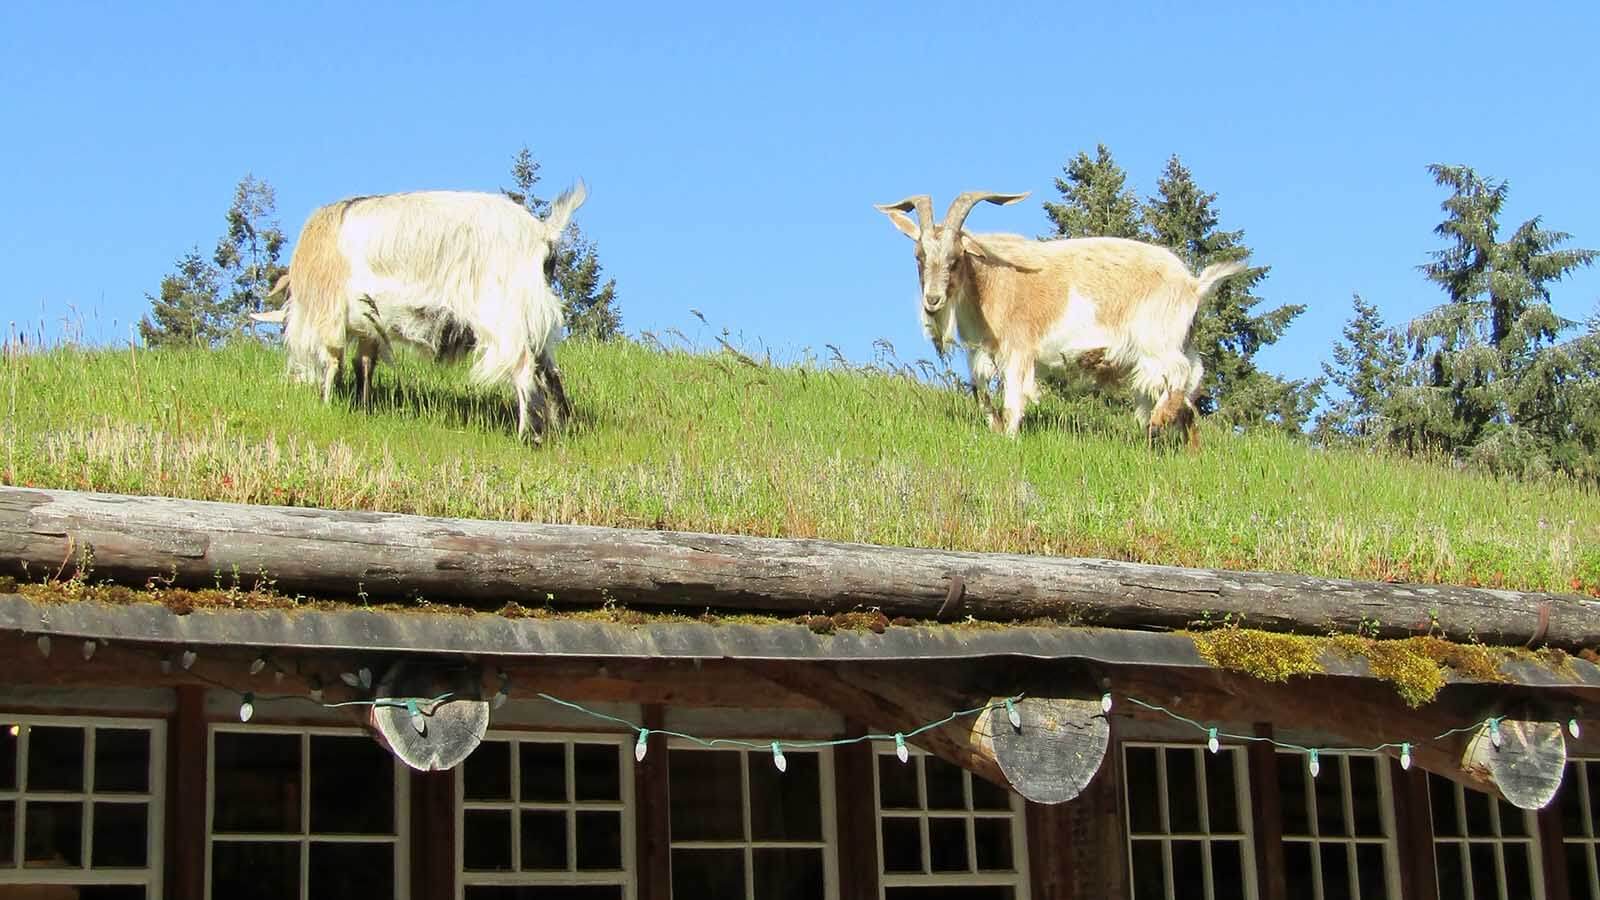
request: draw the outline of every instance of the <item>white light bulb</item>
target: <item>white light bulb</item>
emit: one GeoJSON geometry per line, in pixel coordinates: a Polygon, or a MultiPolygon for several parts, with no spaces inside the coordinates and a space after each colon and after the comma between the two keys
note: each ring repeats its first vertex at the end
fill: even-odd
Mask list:
{"type": "Polygon", "coordinates": [[[1400,759],[1400,764],[1403,770],[1409,770],[1411,763],[1411,746],[1408,742],[1402,744],[1400,759]]]}
{"type": "Polygon", "coordinates": [[[1503,740],[1500,728],[1500,723],[1498,718],[1494,718],[1489,721],[1491,743],[1497,749],[1502,748],[1503,740]]]}
{"type": "Polygon", "coordinates": [[[359,678],[355,673],[349,672],[342,672],[339,677],[346,685],[352,688],[358,687],[360,683],[359,678]]]}
{"type": "Polygon", "coordinates": [[[1102,695],[1101,702],[1101,709],[1104,714],[1109,714],[1113,705],[1113,700],[1110,692],[1106,692],[1102,695]]]}
{"type": "Polygon", "coordinates": [[[1011,699],[1006,699],[1004,703],[1011,726],[1014,730],[1020,731],[1022,727],[1022,721],[1019,713],[1011,699]]]}
{"type": "Polygon", "coordinates": [[[16,724],[12,724],[8,729],[9,735],[13,737],[18,737],[21,728],[16,724]]]}
{"type": "Polygon", "coordinates": [[[771,745],[773,753],[773,758],[774,764],[780,772],[786,772],[787,762],[780,745],[778,741],[773,741],[771,745]]]}
{"type": "Polygon", "coordinates": [[[360,687],[364,689],[370,689],[372,684],[372,673],[369,668],[363,667],[358,671],[358,676],[360,687]]]}
{"type": "Polygon", "coordinates": [[[92,640],[84,641],[82,649],[82,656],[85,661],[91,660],[94,655],[97,648],[96,642],[92,640]]]}
{"type": "Polygon", "coordinates": [[[172,670],[172,662],[171,657],[163,656],[159,662],[159,668],[162,674],[169,675],[172,670]]]}
{"type": "Polygon", "coordinates": [[[242,722],[249,722],[254,713],[253,698],[253,694],[245,693],[239,711],[239,717],[242,722]]]}
{"type": "Polygon", "coordinates": [[[640,728],[634,751],[636,762],[642,762],[646,755],[648,748],[647,743],[649,730],[640,728]]]}
{"type": "Polygon", "coordinates": [[[190,650],[185,650],[180,659],[180,665],[185,671],[190,670],[197,658],[197,652],[190,650]]]}
{"type": "Polygon", "coordinates": [[[1213,727],[1208,730],[1208,738],[1207,747],[1210,752],[1215,754],[1219,752],[1220,747],[1217,728],[1213,727]]]}
{"type": "Polygon", "coordinates": [[[42,656],[48,658],[51,653],[51,638],[47,635],[40,635],[36,641],[36,645],[42,656]]]}
{"type": "Polygon", "coordinates": [[[493,697],[491,703],[492,708],[497,710],[501,708],[508,698],[508,692],[506,688],[502,687],[493,697]]]}
{"type": "Polygon", "coordinates": [[[1320,764],[1317,750],[1314,749],[1309,751],[1309,770],[1312,777],[1314,778],[1318,776],[1320,772],[1320,764]]]}
{"type": "Polygon", "coordinates": [[[263,671],[266,665],[266,661],[264,657],[258,657],[252,661],[249,667],[249,674],[253,676],[258,674],[263,671]]]}
{"type": "Polygon", "coordinates": [[[902,734],[897,732],[894,736],[896,748],[895,752],[898,759],[901,763],[907,763],[909,759],[909,752],[902,734]]]}
{"type": "Polygon", "coordinates": [[[1581,736],[1579,723],[1577,718],[1571,718],[1568,723],[1568,730],[1571,737],[1578,740],[1581,736]]]}
{"type": "Polygon", "coordinates": [[[406,707],[411,717],[411,724],[418,734],[426,734],[426,721],[415,699],[408,699],[406,702],[406,707]]]}

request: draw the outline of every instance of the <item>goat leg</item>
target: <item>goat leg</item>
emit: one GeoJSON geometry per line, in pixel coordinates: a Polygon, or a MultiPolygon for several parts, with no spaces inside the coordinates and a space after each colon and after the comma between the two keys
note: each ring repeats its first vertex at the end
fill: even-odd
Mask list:
{"type": "Polygon", "coordinates": [[[551,418],[552,423],[558,428],[571,417],[572,409],[564,388],[559,369],[550,354],[546,353],[540,358],[540,367],[542,378],[548,390],[552,413],[551,418]]]}

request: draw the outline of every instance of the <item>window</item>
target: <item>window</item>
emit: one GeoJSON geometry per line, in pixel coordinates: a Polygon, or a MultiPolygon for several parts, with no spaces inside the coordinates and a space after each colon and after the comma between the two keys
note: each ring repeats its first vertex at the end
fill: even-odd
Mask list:
{"type": "Polygon", "coordinates": [[[1432,773],[1428,774],[1430,803],[1435,839],[1435,856],[1440,900],[1539,900],[1543,895],[1543,878],[1536,878],[1538,859],[1533,814],[1432,773]]]}
{"type": "Polygon", "coordinates": [[[1130,867],[1134,900],[1172,900],[1179,897],[1202,897],[1206,900],[1246,900],[1254,896],[1254,872],[1245,753],[1238,747],[1223,747],[1214,755],[1201,746],[1124,744],[1125,778],[1130,867]]]}
{"type": "Polygon", "coordinates": [[[458,767],[458,889],[463,900],[624,900],[633,896],[632,758],[624,750],[622,737],[569,738],[543,735],[526,737],[490,736],[458,767]]]}
{"type": "Polygon", "coordinates": [[[669,752],[670,829],[673,896],[682,900],[713,898],[727,900],[831,900],[837,896],[837,878],[834,870],[831,754],[822,752],[785,749],[786,772],[777,771],[771,751],[715,750],[673,744],[669,752]]]}
{"type": "Polygon", "coordinates": [[[1600,846],[1600,836],[1596,827],[1596,815],[1600,801],[1600,761],[1569,758],[1563,780],[1556,799],[1563,822],[1565,856],[1567,868],[1569,893],[1573,900],[1600,900],[1600,868],[1597,864],[1596,848],[1600,846]]]}
{"type": "Polygon", "coordinates": [[[24,886],[58,885],[67,894],[111,900],[154,900],[161,895],[163,777],[165,773],[164,723],[158,721],[0,715],[0,897],[24,886]]]}
{"type": "Polygon", "coordinates": [[[1306,900],[1386,900],[1399,897],[1398,874],[1388,771],[1383,758],[1368,754],[1320,753],[1318,776],[1311,777],[1304,753],[1279,751],[1276,756],[1288,894],[1306,900]]]}
{"type": "Polygon", "coordinates": [[[208,819],[207,891],[214,900],[385,898],[404,898],[408,883],[405,832],[408,811],[405,773],[387,750],[365,734],[343,729],[294,729],[265,726],[234,727],[211,730],[208,819]]]}
{"type": "Polygon", "coordinates": [[[1020,797],[939,758],[909,747],[909,761],[900,763],[893,745],[881,744],[875,747],[880,871],[883,896],[889,900],[1024,900],[1027,896],[1025,825],[1020,797]]]}

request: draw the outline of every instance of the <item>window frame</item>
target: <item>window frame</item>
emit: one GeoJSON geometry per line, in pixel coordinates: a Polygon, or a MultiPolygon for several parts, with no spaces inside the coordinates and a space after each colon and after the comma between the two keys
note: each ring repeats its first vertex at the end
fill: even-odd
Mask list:
{"type": "MultiPolygon", "coordinates": [[[[744,838],[740,840],[701,840],[679,841],[671,836],[670,807],[668,813],[667,853],[670,859],[673,850],[741,850],[744,861],[744,898],[750,900],[754,897],[754,851],[760,849],[814,849],[822,851],[824,900],[840,900],[840,880],[838,860],[838,841],[833,747],[784,747],[786,753],[815,753],[818,758],[819,813],[822,826],[821,841],[773,841],[752,839],[752,811],[750,789],[750,755],[763,753],[760,747],[770,745],[772,738],[752,738],[745,741],[758,747],[740,745],[707,747],[692,741],[672,736],[667,743],[666,752],[734,752],[740,760],[741,811],[744,838]]],[[[670,780],[670,760],[665,773],[670,780]]]]}
{"type": "Polygon", "coordinates": [[[216,803],[216,736],[221,733],[260,734],[291,734],[300,737],[300,828],[298,832],[280,833],[224,832],[219,839],[225,843],[294,843],[300,846],[298,882],[301,900],[312,900],[309,890],[310,844],[316,843],[373,844],[390,843],[394,848],[393,855],[395,900],[407,900],[410,895],[410,768],[390,753],[394,776],[394,801],[395,829],[392,835],[366,834],[321,834],[310,829],[311,804],[310,743],[313,736],[374,739],[359,728],[332,726],[306,726],[210,722],[207,727],[204,898],[213,899],[213,849],[219,838],[214,827],[216,803]]]}
{"type": "Polygon", "coordinates": [[[481,743],[500,741],[510,743],[510,801],[470,800],[465,799],[464,772],[466,761],[455,767],[453,777],[455,898],[464,900],[467,887],[513,887],[530,885],[563,886],[621,886],[623,900],[634,900],[637,894],[635,767],[631,753],[632,735],[608,733],[552,732],[492,730],[485,733],[481,743]],[[510,811],[512,871],[467,870],[464,866],[464,813],[470,809],[510,811]],[[521,810],[568,811],[567,870],[522,870],[521,865],[521,810]],[[576,813],[585,810],[620,812],[621,869],[617,870],[576,870],[576,813]],[[524,743],[560,744],[564,747],[565,777],[570,799],[562,802],[521,800],[520,744],[524,743]],[[572,794],[576,771],[572,744],[600,744],[617,746],[619,763],[619,801],[577,800],[572,794]]]}
{"type": "MultiPolygon", "coordinates": [[[[1568,754],[1561,790],[1572,790],[1574,784],[1578,785],[1579,795],[1578,800],[1585,826],[1585,834],[1575,835],[1565,829],[1562,836],[1563,858],[1568,846],[1580,846],[1586,848],[1588,855],[1588,897],[1600,897],[1600,828],[1596,828],[1596,799],[1588,775],[1588,763],[1600,763],[1600,756],[1573,755],[1568,754]],[[1578,776],[1576,780],[1571,779],[1575,769],[1578,776]]],[[[1569,894],[1575,898],[1579,896],[1577,886],[1569,884],[1569,894]]]]}
{"type": "Polygon", "coordinates": [[[1134,834],[1133,829],[1131,783],[1128,777],[1127,749],[1157,749],[1158,819],[1170,825],[1170,794],[1168,790],[1166,750],[1182,750],[1204,755],[1209,752],[1206,745],[1187,741],[1155,740],[1126,740],[1117,743],[1125,860],[1130,898],[1133,890],[1134,841],[1160,842],[1164,866],[1163,898],[1171,900],[1176,896],[1173,881],[1172,842],[1177,841],[1200,841],[1208,851],[1201,856],[1206,877],[1203,886],[1207,900],[1214,896],[1214,878],[1211,871],[1210,845],[1221,840],[1241,843],[1241,868],[1244,875],[1243,894],[1247,900],[1257,900],[1262,895],[1255,868],[1259,852],[1252,805],[1249,755],[1245,747],[1236,743],[1222,742],[1218,753],[1230,753],[1233,761],[1235,802],[1241,828],[1238,832],[1212,832],[1210,826],[1209,783],[1203,776],[1203,755],[1198,800],[1205,832],[1174,832],[1169,830],[1161,834],[1134,834]]]}
{"type": "MultiPolygon", "coordinates": [[[[1376,845],[1383,848],[1385,890],[1388,898],[1402,897],[1398,840],[1392,779],[1387,755],[1375,752],[1333,750],[1319,752],[1319,766],[1338,765],[1340,770],[1341,805],[1345,823],[1354,823],[1354,796],[1350,776],[1349,759],[1358,757],[1373,759],[1377,778],[1380,821],[1383,834],[1377,837],[1350,835],[1321,835],[1314,776],[1307,771],[1305,781],[1308,824],[1314,835],[1292,835],[1280,828],[1280,836],[1283,844],[1308,844],[1312,849],[1313,897],[1305,900],[1323,900],[1324,890],[1321,855],[1317,850],[1324,844],[1337,844],[1352,848],[1364,845],[1376,845]]],[[[1357,855],[1348,853],[1349,882],[1353,896],[1360,893],[1357,855]]],[[[1308,766],[1309,755],[1303,751],[1277,748],[1274,761],[1282,757],[1298,758],[1302,766],[1308,766]]],[[[1276,781],[1277,774],[1275,770],[1270,776],[1276,781]]]]}
{"type": "Polygon", "coordinates": [[[1519,810],[1524,819],[1525,835],[1506,836],[1502,832],[1500,800],[1492,796],[1487,797],[1490,820],[1497,835],[1471,835],[1467,826],[1466,787],[1461,783],[1430,772],[1426,774],[1430,781],[1425,810],[1433,836],[1431,859],[1437,884],[1439,868],[1439,848],[1446,844],[1463,847],[1466,851],[1462,855],[1468,900],[1479,900],[1471,884],[1471,868],[1470,849],[1475,843],[1494,846],[1497,886],[1501,897],[1545,900],[1544,865],[1538,816],[1531,811],[1519,810]],[[1430,779],[1440,779],[1451,786],[1456,823],[1459,835],[1442,837],[1433,826],[1434,790],[1430,779]],[[1524,894],[1510,890],[1507,881],[1504,848],[1508,844],[1526,844],[1532,893],[1524,894]]]}
{"type": "Polygon", "coordinates": [[[14,802],[12,865],[0,867],[0,885],[38,884],[43,885],[144,886],[147,900],[157,900],[163,896],[166,822],[166,720],[135,716],[81,716],[13,713],[0,713],[0,727],[17,726],[16,786],[0,792],[0,802],[14,802]],[[75,868],[30,868],[25,866],[25,807],[30,800],[43,803],[79,802],[85,809],[80,829],[83,863],[75,868]],[[35,727],[71,727],[84,729],[83,789],[73,792],[34,792],[25,788],[30,732],[35,727]],[[146,866],[137,868],[93,867],[93,811],[96,803],[145,804],[147,811],[146,866]],[[147,791],[140,793],[101,793],[94,790],[95,732],[99,730],[117,731],[144,730],[150,734],[147,791]]]}
{"type": "Polygon", "coordinates": [[[907,742],[908,760],[901,764],[896,757],[897,746],[891,741],[872,741],[873,822],[880,900],[886,900],[889,890],[904,888],[976,887],[1012,887],[1014,900],[1030,900],[1032,883],[1027,838],[1026,801],[1014,790],[1008,790],[1010,811],[973,809],[972,780],[978,776],[962,768],[965,810],[932,810],[928,809],[925,759],[934,755],[907,742]],[[1010,818],[1013,868],[1009,871],[933,872],[929,821],[933,818],[967,820],[968,859],[976,863],[976,820],[1010,818]],[[923,855],[924,872],[886,872],[882,833],[883,819],[887,818],[918,819],[923,855]],[[918,809],[883,809],[880,764],[884,758],[892,759],[896,765],[913,765],[917,767],[918,809]]]}

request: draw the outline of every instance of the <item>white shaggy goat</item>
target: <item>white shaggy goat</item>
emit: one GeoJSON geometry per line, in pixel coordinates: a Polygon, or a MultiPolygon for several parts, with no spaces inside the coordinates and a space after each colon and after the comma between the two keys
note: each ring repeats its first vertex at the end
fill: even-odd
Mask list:
{"type": "Polygon", "coordinates": [[[931,197],[919,195],[875,207],[889,216],[895,227],[914,241],[921,285],[923,327],[942,355],[958,340],[967,351],[975,395],[993,427],[1015,437],[1027,403],[1037,398],[1037,369],[1076,367],[1102,383],[1125,382],[1136,396],[1136,414],[1150,437],[1166,425],[1181,425],[1192,447],[1199,443],[1193,399],[1203,376],[1202,362],[1187,343],[1198,304],[1221,280],[1246,270],[1240,261],[1210,265],[1196,278],[1172,251],[1148,243],[1120,238],[1086,238],[1039,241],[1012,234],[972,234],[960,230],[971,209],[981,201],[1007,206],[1029,195],[970,191],[952,201],[942,225],[933,222],[931,197]],[[1003,380],[1004,421],[994,412],[986,386],[997,373],[1003,380]],[[903,213],[916,211],[916,222],[903,213]]]}
{"type": "Polygon", "coordinates": [[[326,403],[350,340],[358,341],[357,378],[364,396],[373,361],[387,355],[391,342],[402,342],[440,358],[475,350],[472,377],[480,383],[513,382],[519,412],[518,435],[540,440],[547,420],[564,418],[571,413],[553,356],[563,326],[560,302],[551,286],[557,244],[572,214],[586,199],[582,182],[556,199],[543,221],[501,194],[431,191],[346,199],[314,210],[302,230],[290,263],[287,288],[293,294],[280,311],[255,317],[262,321],[282,320],[291,362],[303,378],[321,381],[326,403]]]}

